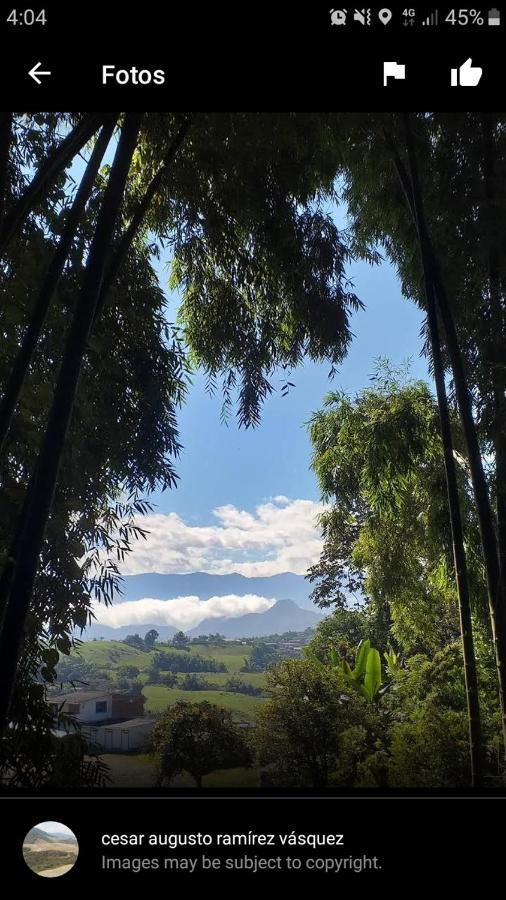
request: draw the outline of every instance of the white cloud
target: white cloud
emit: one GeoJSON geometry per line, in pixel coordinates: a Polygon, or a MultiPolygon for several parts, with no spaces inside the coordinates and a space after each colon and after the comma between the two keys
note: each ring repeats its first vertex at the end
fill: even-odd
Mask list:
{"type": "Polygon", "coordinates": [[[276,601],[251,594],[242,596],[230,595],[214,596],[204,602],[197,596],[183,596],[168,600],[148,598],[120,603],[107,607],[96,605],[94,609],[97,623],[113,627],[129,625],[170,625],[186,630],[197,625],[204,619],[224,616],[235,617],[249,613],[261,613],[273,606],[276,601]]]}
{"type": "Polygon", "coordinates": [[[149,532],[146,539],[137,541],[125,559],[122,569],[123,574],[137,574],[155,572],[164,574],[203,571],[220,574],[235,572],[248,576],[272,575],[287,571],[303,575],[319,558],[322,547],[321,535],[316,523],[317,517],[323,508],[322,504],[310,500],[298,499],[292,500],[280,494],[257,506],[253,513],[228,504],[215,508],[213,514],[218,523],[202,526],[187,524],[177,513],[153,514],[138,518],[138,523],[149,532]]]}

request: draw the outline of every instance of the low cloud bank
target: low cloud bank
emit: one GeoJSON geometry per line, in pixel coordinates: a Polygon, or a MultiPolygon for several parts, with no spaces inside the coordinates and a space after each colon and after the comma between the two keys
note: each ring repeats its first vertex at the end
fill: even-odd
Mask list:
{"type": "Polygon", "coordinates": [[[208,600],[202,600],[197,596],[183,596],[167,600],[148,598],[114,604],[109,607],[95,606],[95,622],[112,627],[119,627],[127,625],[169,625],[185,630],[195,627],[204,619],[226,617],[236,617],[249,613],[262,613],[274,605],[274,600],[251,594],[243,596],[231,595],[213,596],[208,600]]]}

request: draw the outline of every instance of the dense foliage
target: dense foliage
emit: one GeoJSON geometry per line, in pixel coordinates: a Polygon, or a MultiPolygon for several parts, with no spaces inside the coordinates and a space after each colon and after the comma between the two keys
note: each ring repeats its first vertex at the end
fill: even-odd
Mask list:
{"type": "Polygon", "coordinates": [[[151,662],[150,671],[195,673],[200,672],[227,672],[226,665],[222,662],[209,658],[205,658],[198,654],[173,652],[167,650],[163,652],[155,651],[151,662]]]}

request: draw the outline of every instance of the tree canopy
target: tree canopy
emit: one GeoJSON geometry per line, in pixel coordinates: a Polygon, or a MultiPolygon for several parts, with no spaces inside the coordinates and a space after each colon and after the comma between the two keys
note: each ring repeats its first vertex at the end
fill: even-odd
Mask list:
{"type": "Polygon", "coordinates": [[[198,787],[202,787],[202,780],[205,775],[215,770],[250,765],[251,755],[245,740],[233,722],[230,712],[208,702],[190,703],[179,701],[158,719],[152,734],[152,747],[159,760],[159,783],[168,785],[175,776],[185,771],[194,778],[198,787]]]}
{"type": "MultiPolygon", "coordinates": [[[[313,596],[320,604],[344,606],[351,597],[368,597],[374,609],[392,619],[392,636],[407,649],[434,650],[457,638],[459,628],[443,464],[436,404],[425,382],[403,380],[382,365],[373,378],[372,385],[354,398],[341,394],[328,394],[323,410],[312,417],[309,427],[313,448],[313,465],[325,500],[331,501],[321,518],[325,542],[321,560],[309,572],[315,586],[313,596]]],[[[472,595],[475,613],[486,628],[486,592],[479,555],[479,540],[464,458],[458,450],[461,492],[472,583],[472,595]]],[[[462,445],[456,418],[454,424],[456,446],[462,445]]]]}

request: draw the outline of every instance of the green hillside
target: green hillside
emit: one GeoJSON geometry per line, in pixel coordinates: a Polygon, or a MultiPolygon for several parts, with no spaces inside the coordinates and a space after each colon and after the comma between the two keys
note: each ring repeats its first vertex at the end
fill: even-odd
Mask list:
{"type": "Polygon", "coordinates": [[[52,835],[34,826],[26,835],[24,841],[25,844],[34,844],[39,842],[52,843],[61,839],[52,835]]]}
{"type": "MultiPolygon", "coordinates": [[[[217,686],[218,690],[184,690],[176,685],[170,688],[160,684],[147,684],[149,668],[153,659],[153,653],[136,649],[117,641],[97,641],[82,642],[71,656],[94,666],[98,671],[114,681],[119,676],[118,669],[128,665],[136,666],[139,670],[138,680],[144,684],[143,692],[147,699],[145,708],[147,713],[160,713],[180,699],[190,702],[208,701],[232,711],[236,721],[249,722],[255,719],[257,710],[264,698],[221,690],[232,677],[238,677],[245,683],[262,688],[265,684],[265,673],[240,673],[245,659],[250,657],[252,647],[238,642],[231,642],[225,646],[204,644],[192,644],[189,653],[164,645],[156,645],[156,652],[175,654],[182,657],[197,656],[224,664],[227,668],[227,672],[199,672],[199,677],[217,686]]],[[[186,676],[180,674],[179,680],[186,676]]]]}
{"type": "Polygon", "coordinates": [[[235,720],[239,722],[248,722],[254,720],[259,707],[265,700],[261,697],[252,697],[247,695],[220,691],[187,691],[175,688],[170,688],[160,685],[148,685],[144,687],[143,692],[147,699],[146,706],[146,711],[159,713],[180,700],[185,700],[189,702],[195,702],[208,701],[233,712],[235,720]]]}
{"type": "MultiPolygon", "coordinates": [[[[114,670],[123,665],[135,665],[142,671],[148,669],[152,658],[150,653],[131,647],[119,641],[97,641],[84,642],[77,648],[73,655],[78,656],[110,674],[114,674],[114,670]]],[[[191,645],[190,653],[214,660],[226,664],[228,673],[237,673],[251,653],[251,646],[243,645],[238,642],[231,642],[226,646],[210,646],[206,643],[191,645]]],[[[165,645],[155,645],[158,652],[169,652],[173,654],[185,655],[187,651],[174,649],[165,645]]]]}
{"type": "Polygon", "coordinates": [[[214,673],[214,672],[205,677],[208,681],[223,687],[232,677],[238,679],[246,684],[252,685],[259,688],[264,688],[266,681],[266,672],[260,672],[248,673],[242,672],[214,673]]]}
{"type": "Polygon", "coordinates": [[[244,663],[245,658],[249,658],[251,654],[252,648],[250,645],[244,645],[239,642],[232,641],[223,646],[210,646],[207,644],[196,644],[191,646],[191,652],[195,653],[207,658],[211,658],[219,662],[223,662],[227,667],[229,673],[239,672],[244,663]]]}
{"type": "Polygon", "coordinates": [[[77,656],[109,672],[123,665],[136,665],[139,669],[148,668],[150,663],[150,654],[117,641],[107,641],[95,641],[83,642],[72,655],[77,656]]]}

